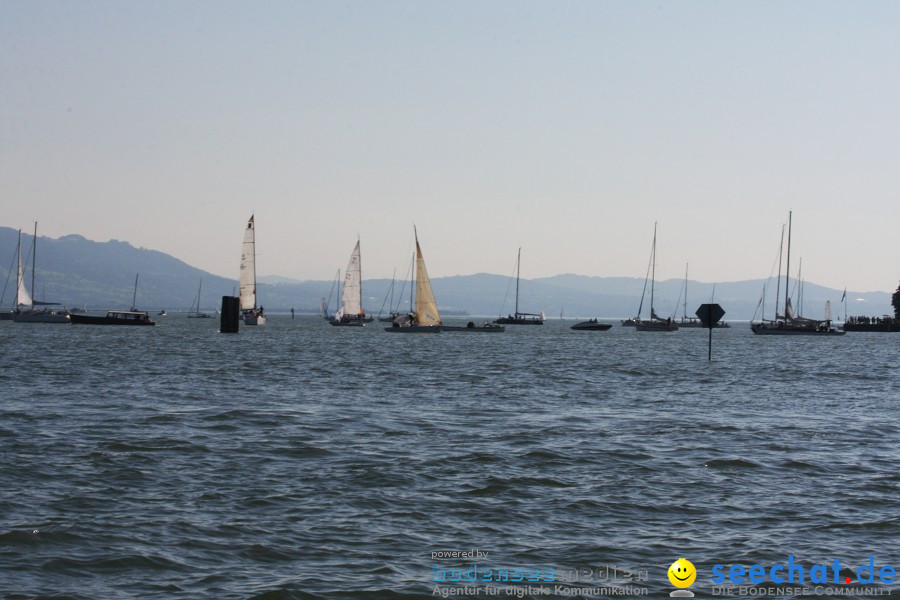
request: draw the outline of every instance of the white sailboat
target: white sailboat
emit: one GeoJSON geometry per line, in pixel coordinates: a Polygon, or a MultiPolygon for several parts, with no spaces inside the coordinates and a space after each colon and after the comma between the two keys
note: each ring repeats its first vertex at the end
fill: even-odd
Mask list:
{"type": "MultiPolygon", "coordinates": [[[[12,315],[12,321],[22,323],[49,323],[58,324],[70,322],[68,313],[64,310],[54,310],[47,307],[59,304],[54,302],[34,301],[25,284],[21,248],[21,230],[19,230],[18,248],[17,291],[16,307],[12,315]]],[[[37,223],[35,223],[32,257],[32,290],[34,290],[35,280],[36,248],[37,232],[37,223]]]]}
{"type": "Polygon", "coordinates": [[[386,327],[384,331],[403,333],[439,333],[442,328],[442,322],[425,265],[423,255],[415,233],[416,251],[415,311],[395,318],[391,327],[386,327]]]}
{"type": "Polygon", "coordinates": [[[239,280],[240,294],[240,308],[244,324],[254,326],[261,326],[265,324],[266,320],[262,306],[257,307],[255,253],[255,215],[251,215],[244,232],[241,259],[239,280]]]}
{"type": "Polygon", "coordinates": [[[360,244],[359,239],[351,254],[350,260],[346,271],[341,299],[341,305],[338,311],[329,323],[335,326],[364,326],[364,322],[371,322],[373,317],[367,317],[362,306],[362,285],[360,244]]]}
{"type": "MultiPolygon", "coordinates": [[[[678,326],[672,318],[662,319],[656,314],[654,306],[655,276],[655,263],[657,231],[657,223],[654,223],[654,233],[651,253],[650,264],[651,275],[650,278],[650,287],[651,291],[650,300],[650,320],[643,320],[640,315],[644,299],[643,294],[639,308],[638,314],[634,320],[634,325],[637,331],[676,331],[678,326]]],[[[646,290],[646,280],[645,282],[645,292],[646,290]]]]}

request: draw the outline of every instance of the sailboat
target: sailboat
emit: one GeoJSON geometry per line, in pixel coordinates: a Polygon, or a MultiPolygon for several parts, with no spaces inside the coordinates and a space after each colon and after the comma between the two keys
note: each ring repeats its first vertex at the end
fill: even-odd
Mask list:
{"type": "Polygon", "coordinates": [[[796,314],[792,306],[788,290],[791,242],[792,212],[789,210],[788,229],[788,237],[785,276],[785,296],[784,315],[779,315],[776,307],[775,320],[762,320],[756,323],[751,323],[751,329],[754,334],[763,335],[844,335],[845,331],[838,330],[831,326],[830,301],[826,301],[825,310],[825,318],[820,320],[805,318],[796,314]]]}
{"type": "Polygon", "coordinates": [[[519,312],[519,294],[520,272],[521,246],[518,251],[516,267],[516,285],[515,308],[515,313],[506,317],[500,317],[494,321],[494,323],[503,324],[540,325],[542,325],[544,320],[543,310],[540,314],[528,313],[523,313],[519,312]]]}
{"type": "MultiPolygon", "coordinates": [[[[650,320],[644,320],[640,317],[644,300],[643,293],[638,313],[634,320],[634,325],[637,331],[677,331],[678,325],[674,322],[672,318],[662,319],[656,314],[654,306],[655,278],[655,265],[657,230],[657,223],[654,223],[654,233],[650,261],[650,269],[651,273],[650,280],[650,320]]],[[[646,280],[644,291],[646,292],[646,280]]]]}
{"type": "Polygon", "coordinates": [[[414,229],[416,248],[416,255],[415,311],[395,318],[391,327],[386,327],[384,331],[399,333],[439,333],[442,328],[442,322],[425,265],[423,255],[417,237],[417,233],[414,229]]]}
{"type": "Polygon", "coordinates": [[[367,317],[362,306],[362,289],[361,266],[360,241],[358,240],[352,252],[348,266],[346,270],[343,289],[341,297],[341,306],[329,323],[335,326],[363,326],[367,322],[371,322],[373,318],[367,317]]]}
{"type": "Polygon", "coordinates": [[[199,285],[197,297],[196,302],[192,304],[191,311],[187,316],[189,318],[211,318],[211,315],[200,311],[200,307],[202,287],[202,278],[199,285]]]}
{"type": "Polygon", "coordinates": [[[254,326],[261,326],[265,324],[266,320],[262,306],[257,307],[256,289],[255,254],[255,215],[251,215],[244,232],[241,259],[239,280],[240,294],[240,308],[244,324],[254,326]]]}
{"type": "MultiPolygon", "coordinates": [[[[18,248],[17,293],[16,306],[12,316],[13,322],[26,323],[53,323],[57,324],[70,322],[68,312],[64,310],[57,310],[46,308],[60,304],[55,302],[35,301],[29,293],[24,280],[24,271],[21,250],[21,230],[19,230],[18,248]]],[[[36,253],[37,225],[35,221],[34,235],[32,245],[32,292],[35,288],[36,253]]]]}

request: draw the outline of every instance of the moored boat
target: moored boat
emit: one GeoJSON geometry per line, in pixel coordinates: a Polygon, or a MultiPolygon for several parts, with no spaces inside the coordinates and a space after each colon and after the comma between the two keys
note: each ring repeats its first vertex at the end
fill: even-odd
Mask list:
{"type": "Polygon", "coordinates": [[[516,282],[515,305],[515,310],[514,314],[510,314],[506,317],[499,317],[493,322],[499,324],[532,325],[543,325],[545,318],[543,312],[539,313],[529,313],[519,312],[519,294],[520,274],[521,248],[519,248],[517,257],[516,268],[516,282]]]}
{"type": "Polygon", "coordinates": [[[832,326],[830,311],[830,301],[826,301],[825,318],[821,320],[806,318],[796,314],[792,306],[788,290],[790,262],[791,242],[792,212],[789,210],[788,227],[788,236],[785,275],[785,294],[784,315],[779,315],[777,311],[777,300],[775,320],[762,320],[758,322],[751,322],[751,331],[758,335],[808,335],[817,336],[844,335],[845,331],[839,330],[832,326]]]}
{"type": "Polygon", "coordinates": [[[634,319],[634,326],[637,331],[666,332],[678,331],[678,326],[672,318],[661,319],[655,311],[654,304],[655,278],[655,265],[657,234],[657,224],[654,222],[654,233],[651,252],[649,273],[650,289],[650,320],[643,320],[640,316],[644,300],[644,294],[646,291],[647,280],[645,279],[644,291],[639,308],[638,314],[634,319]]]}

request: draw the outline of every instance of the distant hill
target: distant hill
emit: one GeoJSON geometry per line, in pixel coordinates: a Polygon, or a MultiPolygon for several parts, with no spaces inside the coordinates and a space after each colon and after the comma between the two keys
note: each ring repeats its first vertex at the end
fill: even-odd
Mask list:
{"type": "MultiPolygon", "coordinates": [[[[235,294],[238,281],[209,274],[167,254],[133,246],[124,241],[93,242],[79,235],[69,235],[56,239],[39,236],[35,299],[56,301],[70,307],[121,308],[131,306],[135,275],[139,274],[137,306],[149,310],[188,310],[195,300],[199,283],[203,279],[202,309],[210,311],[219,305],[222,296],[235,294]]],[[[545,311],[547,317],[592,317],[619,318],[635,316],[644,286],[643,278],[604,277],[563,274],[520,282],[520,311],[527,312],[545,311]]],[[[514,312],[515,280],[506,276],[481,273],[470,275],[431,279],[440,309],[447,313],[492,316],[514,312]]],[[[271,312],[294,308],[301,312],[318,312],[320,299],[330,297],[330,307],[336,307],[336,290],[333,281],[304,281],[278,276],[266,276],[259,279],[259,301],[271,312]]],[[[726,319],[745,320],[752,318],[759,302],[763,280],[754,280],[713,284],[689,281],[687,311],[690,316],[699,304],[710,301],[715,286],[715,300],[727,310],[726,319]]],[[[5,283],[1,306],[8,309],[14,301],[16,270],[14,265],[17,230],[0,226],[0,277],[5,283]]],[[[889,292],[848,292],[851,303],[847,313],[862,315],[892,314],[889,292]]],[[[839,303],[843,291],[805,283],[802,302],[809,316],[822,316],[825,299],[831,299],[834,317],[843,313],[839,303]]],[[[683,301],[679,303],[683,280],[670,280],[657,283],[656,306],[658,313],[682,315],[683,301]]],[[[363,282],[364,307],[370,314],[377,313],[389,294],[389,279],[370,279],[363,282]]],[[[408,308],[409,284],[397,281],[394,296],[408,308]]],[[[33,236],[23,234],[23,253],[29,253],[33,236]]],[[[771,317],[775,295],[770,293],[766,313],[771,317]]],[[[26,279],[30,288],[29,268],[26,279]]],[[[774,280],[767,287],[774,290],[774,280]]]]}

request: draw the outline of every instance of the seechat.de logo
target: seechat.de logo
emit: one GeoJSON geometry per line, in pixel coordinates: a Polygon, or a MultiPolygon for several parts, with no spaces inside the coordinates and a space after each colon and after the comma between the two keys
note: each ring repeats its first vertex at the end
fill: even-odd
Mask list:
{"type": "Polygon", "coordinates": [[[722,584],[728,581],[732,584],[758,584],[768,581],[778,584],[786,583],[799,584],[811,583],[816,584],[840,583],[849,584],[854,583],[865,584],[880,583],[886,585],[894,583],[897,571],[890,565],[885,565],[878,568],[874,556],[870,556],[869,563],[853,570],[857,580],[850,577],[841,578],[842,565],[839,559],[834,559],[832,564],[815,564],[807,569],[801,564],[795,562],[793,555],[789,555],[786,562],[769,565],[754,564],[746,567],[740,564],[731,565],[726,572],[723,564],[715,564],[712,569],[712,583],[722,584]]]}

